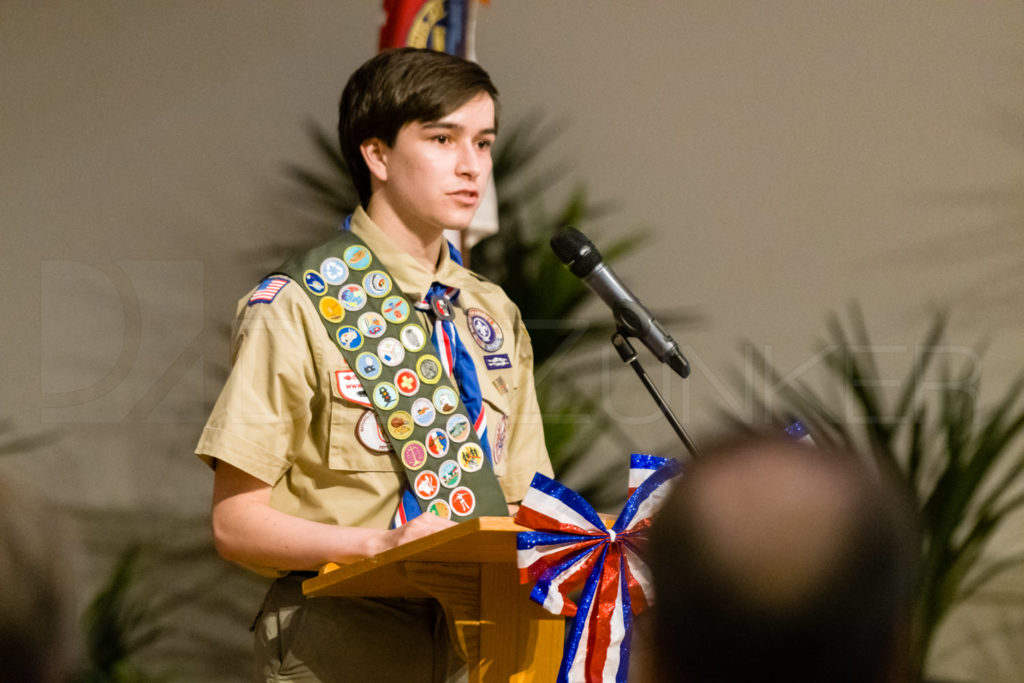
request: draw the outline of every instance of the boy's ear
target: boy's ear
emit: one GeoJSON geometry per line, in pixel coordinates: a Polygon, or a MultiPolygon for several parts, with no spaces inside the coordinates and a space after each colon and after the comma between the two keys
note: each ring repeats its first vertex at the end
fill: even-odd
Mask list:
{"type": "Polygon", "coordinates": [[[360,150],[371,176],[381,182],[387,182],[387,173],[389,154],[390,149],[383,141],[378,138],[367,138],[360,146],[360,150]]]}

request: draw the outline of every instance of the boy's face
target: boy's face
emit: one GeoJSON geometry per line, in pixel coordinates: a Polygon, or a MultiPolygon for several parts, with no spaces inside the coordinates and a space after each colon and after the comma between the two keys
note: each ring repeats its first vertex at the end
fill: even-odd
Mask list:
{"type": "Polygon", "coordinates": [[[456,110],[436,121],[409,123],[402,127],[396,137],[394,145],[385,149],[384,176],[375,191],[375,199],[383,200],[406,227],[419,234],[434,235],[448,229],[462,230],[470,224],[485,190],[492,168],[491,149],[495,136],[494,103],[489,95],[482,93],[456,110]]]}

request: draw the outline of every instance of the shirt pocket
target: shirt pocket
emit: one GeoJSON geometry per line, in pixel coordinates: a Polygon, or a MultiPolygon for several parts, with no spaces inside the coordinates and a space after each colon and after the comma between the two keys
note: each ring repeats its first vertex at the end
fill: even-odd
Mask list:
{"type": "Polygon", "coordinates": [[[481,378],[481,392],[486,413],[487,429],[491,449],[492,461],[496,475],[502,476],[507,468],[507,459],[509,452],[509,438],[511,427],[511,394],[513,390],[510,384],[501,383],[497,386],[492,382],[487,382],[485,378],[481,378]]]}
{"type": "Polygon", "coordinates": [[[390,451],[382,452],[371,448],[366,444],[372,444],[379,438],[386,444],[386,439],[373,419],[374,410],[343,397],[336,373],[332,373],[331,380],[330,422],[328,452],[328,467],[334,471],[392,472],[399,471],[397,460],[390,451]]]}

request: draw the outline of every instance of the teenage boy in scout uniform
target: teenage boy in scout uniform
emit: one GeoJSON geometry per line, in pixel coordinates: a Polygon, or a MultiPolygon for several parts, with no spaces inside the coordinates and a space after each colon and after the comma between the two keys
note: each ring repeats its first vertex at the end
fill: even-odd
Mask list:
{"type": "MultiPolygon", "coordinates": [[[[500,288],[459,265],[442,232],[469,226],[492,171],[491,149],[497,130],[497,93],[487,74],[475,63],[433,51],[402,49],[379,54],[353,73],[340,99],[339,138],[362,203],[345,225],[368,249],[331,255],[304,277],[271,276],[239,302],[232,352],[233,368],[195,452],[215,469],[212,521],[216,549],[225,558],[276,578],[255,623],[258,681],[391,680],[407,682],[456,680],[467,671],[451,650],[439,605],[425,600],[302,598],[301,582],[326,562],[351,563],[446,528],[473,509],[473,493],[461,488],[435,498],[428,511],[392,529],[402,499],[413,496],[406,472],[455,447],[474,431],[488,453],[504,499],[510,507],[522,499],[535,471],[551,474],[533,382],[531,344],[517,309],[500,288]],[[396,395],[439,381],[436,359],[451,355],[460,391],[435,389],[433,401],[416,399],[410,410],[378,422],[370,404],[392,405],[396,395]],[[393,319],[388,312],[361,314],[359,308],[386,292],[403,294],[413,306],[389,345],[377,338],[393,319]],[[425,338],[432,360],[399,370],[388,390],[376,391],[366,377],[411,356],[425,338]],[[403,418],[407,427],[434,425],[429,437],[398,455],[393,448],[403,418]],[[314,297],[365,267],[364,257],[382,265],[356,287],[342,284],[337,297],[314,297]],[[462,379],[476,380],[479,414],[444,418],[458,402],[470,403],[462,379]],[[431,349],[430,331],[447,320],[455,346],[431,349]],[[366,351],[350,364],[341,351],[359,345],[366,351]],[[358,325],[325,327],[325,321],[356,321],[358,325]],[[422,299],[433,306],[429,313],[414,308],[422,299]]],[[[479,465],[479,449],[470,447],[442,465],[432,480],[416,481],[415,496],[433,495],[479,465]]],[[[407,308],[399,299],[384,299],[399,308],[407,308]]]]}

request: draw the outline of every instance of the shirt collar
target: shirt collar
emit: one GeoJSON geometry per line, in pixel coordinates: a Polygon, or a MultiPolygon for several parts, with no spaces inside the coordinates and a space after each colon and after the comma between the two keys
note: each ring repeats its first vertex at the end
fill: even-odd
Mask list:
{"type": "Polygon", "coordinates": [[[439,262],[435,271],[431,271],[427,266],[407,252],[396,246],[391,240],[372,220],[360,205],[355,211],[352,217],[351,226],[352,232],[362,239],[376,256],[383,262],[399,287],[408,296],[420,300],[426,293],[433,282],[439,282],[446,285],[473,291],[480,289],[480,282],[470,274],[468,270],[456,263],[450,256],[447,242],[442,248],[439,262]]]}

